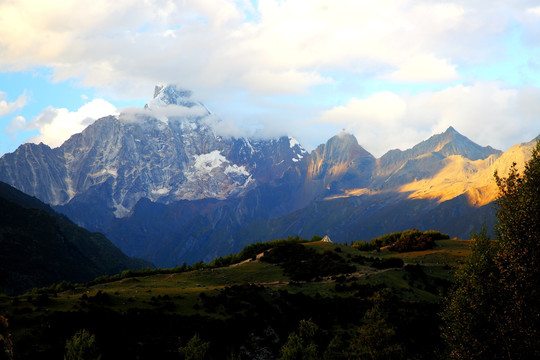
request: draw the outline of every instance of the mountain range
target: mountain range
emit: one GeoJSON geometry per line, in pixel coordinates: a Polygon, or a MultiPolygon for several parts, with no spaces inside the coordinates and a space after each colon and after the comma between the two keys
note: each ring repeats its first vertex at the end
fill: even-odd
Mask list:
{"type": "Polygon", "coordinates": [[[43,144],[25,144],[0,159],[0,180],[40,199],[85,228],[103,233],[129,256],[141,257],[159,266],[173,266],[184,262],[191,263],[238,251],[248,243],[295,235],[305,237],[328,234],[336,242],[350,242],[410,228],[436,229],[457,237],[467,237],[484,222],[490,227],[495,222],[493,205],[498,193],[493,178],[494,170],[504,175],[514,161],[522,166],[529,157],[534,141],[516,145],[505,152],[476,144],[451,127],[407,150],[391,150],[378,159],[360,146],[354,136],[346,132],[339,133],[309,153],[293,138],[288,136],[272,139],[251,139],[220,136],[216,129],[219,119],[187,90],[170,85],[156,87],[153,99],[142,109],[129,109],[116,116],[109,116],[98,120],[54,150],[43,144]]]}

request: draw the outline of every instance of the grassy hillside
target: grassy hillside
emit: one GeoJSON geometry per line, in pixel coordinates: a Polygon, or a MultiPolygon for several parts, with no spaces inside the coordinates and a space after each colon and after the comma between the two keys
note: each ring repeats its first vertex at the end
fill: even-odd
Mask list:
{"type": "Polygon", "coordinates": [[[218,359],[258,357],[264,359],[278,358],[291,333],[295,334],[303,319],[315,324],[316,330],[310,341],[315,344],[320,358],[338,349],[343,359],[362,350],[361,332],[376,333],[374,326],[387,330],[381,346],[387,343],[397,344],[405,358],[436,359],[442,346],[439,336],[439,302],[446,291],[455,269],[468,252],[468,241],[454,240],[437,240],[432,250],[398,253],[385,249],[377,251],[360,251],[354,247],[317,241],[305,242],[291,240],[272,243],[271,247],[262,245],[263,252],[253,255],[248,251],[242,256],[230,256],[236,263],[218,267],[216,263],[228,263],[230,259],[222,258],[211,266],[203,264],[169,270],[152,270],[148,275],[126,272],[121,276],[106,278],[84,285],[64,284],[31,292],[17,297],[0,296],[0,309],[8,321],[16,358],[62,358],[66,341],[80,329],[85,329],[96,336],[96,343],[103,358],[180,359],[179,348],[186,347],[196,333],[203,342],[209,342],[207,358],[218,359]],[[372,318],[375,313],[386,314],[382,320],[372,318]]]}

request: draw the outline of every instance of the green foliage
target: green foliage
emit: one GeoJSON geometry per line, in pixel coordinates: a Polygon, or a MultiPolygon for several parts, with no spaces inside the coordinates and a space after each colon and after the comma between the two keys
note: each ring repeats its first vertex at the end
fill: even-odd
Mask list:
{"type": "Polygon", "coordinates": [[[432,238],[425,234],[418,235],[401,237],[396,242],[389,246],[389,250],[398,252],[400,253],[404,252],[417,251],[427,250],[433,248],[435,244],[432,238]]]}
{"type": "Polygon", "coordinates": [[[498,187],[501,195],[497,203],[497,231],[500,245],[495,260],[500,276],[501,291],[506,295],[501,315],[504,325],[503,329],[504,337],[508,340],[506,348],[507,352],[512,354],[512,358],[540,358],[540,200],[540,140],[532,151],[532,156],[525,166],[523,175],[519,174],[515,166],[512,166],[507,178],[501,178],[495,174],[498,187]]]}
{"type": "Polygon", "coordinates": [[[455,286],[449,295],[443,315],[445,326],[443,330],[443,336],[446,342],[450,344],[450,357],[456,359],[494,359],[499,358],[496,353],[505,339],[500,337],[500,313],[499,304],[501,295],[498,286],[498,270],[494,260],[496,252],[496,248],[486,236],[475,234],[476,238],[471,248],[472,252],[466,263],[457,273],[455,279],[455,286]]]}
{"type": "Polygon", "coordinates": [[[474,229],[471,234],[471,239],[476,240],[490,240],[490,238],[487,232],[486,224],[485,222],[482,224],[481,231],[477,233],[474,229]]]}
{"type": "Polygon", "coordinates": [[[266,254],[260,260],[271,263],[278,264],[284,269],[284,273],[291,277],[292,280],[303,280],[307,281],[317,277],[341,274],[354,272],[356,267],[347,263],[341,256],[331,251],[326,251],[322,254],[317,253],[315,250],[296,243],[283,243],[264,253],[266,254]]]}
{"type": "Polygon", "coordinates": [[[38,294],[44,295],[42,294],[51,295],[55,295],[62,292],[70,290],[74,290],[77,286],[81,286],[80,284],[72,283],[64,280],[59,283],[53,284],[49,286],[45,287],[37,288],[33,288],[31,291],[32,294],[38,294]]]}
{"type": "Polygon", "coordinates": [[[424,235],[426,235],[430,237],[434,240],[446,240],[450,239],[450,236],[447,234],[445,234],[435,230],[428,230],[424,232],[424,235]]]}
{"type": "Polygon", "coordinates": [[[381,259],[377,258],[374,258],[368,259],[372,261],[371,267],[373,267],[380,270],[384,269],[397,268],[401,268],[405,265],[402,259],[393,257],[388,257],[390,258],[385,258],[381,259]]]}
{"type": "Polygon", "coordinates": [[[187,343],[186,345],[179,348],[178,351],[181,356],[186,360],[203,360],[208,358],[208,351],[210,347],[210,342],[206,342],[201,339],[198,334],[195,334],[187,343]]]}
{"type": "Polygon", "coordinates": [[[368,243],[363,239],[362,240],[353,242],[351,245],[351,247],[355,248],[361,251],[370,251],[375,249],[375,245],[370,245],[372,244],[368,243]]]}
{"type": "Polygon", "coordinates": [[[290,334],[286,342],[281,349],[281,360],[314,360],[319,359],[317,347],[314,341],[315,335],[318,329],[318,326],[310,320],[301,320],[297,331],[290,334]]]}
{"type": "Polygon", "coordinates": [[[84,329],[77,332],[72,338],[67,340],[65,348],[66,352],[63,360],[100,360],[102,356],[98,353],[95,337],[95,335],[89,333],[87,330],[84,329]]]}
{"type": "Polygon", "coordinates": [[[113,282],[128,278],[140,277],[157,275],[164,274],[174,274],[197,270],[210,268],[218,266],[212,266],[201,261],[194,264],[188,266],[184,263],[183,265],[165,269],[159,268],[151,269],[153,268],[146,268],[139,270],[126,270],[122,271],[122,273],[114,275],[107,275],[101,276],[87,283],[86,282],[86,286],[92,286],[107,283],[113,282]]]}
{"type": "Polygon", "coordinates": [[[490,241],[484,228],[480,233],[473,233],[475,240],[470,258],[457,275],[455,286],[448,299],[442,316],[445,323],[443,335],[449,346],[450,356],[455,359],[527,359],[540,358],[540,267],[540,142],[538,142],[521,176],[514,163],[507,177],[502,179],[496,172],[495,177],[499,189],[500,197],[497,203],[497,242],[490,241]]]}
{"type": "MultiPolygon", "coordinates": [[[[277,239],[272,241],[264,242],[257,242],[246,246],[242,249],[240,253],[218,258],[213,260],[210,264],[211,267],[219,267],[228,266],[234,264],[239,263],[246,260],[255,258],[257,255],[275,247],[285,244],[297,244],[307,242],[310,240],[300,238],[297,236],[293,237],[289,236],[285,239],[277,239]]],[[[317,236],[313,236],[312,242],[317,241],[317,236]]]]}
{"type": "Polygon", "coordinates": [[[399,252],[418,251],[432,248],[435,244],[433,241],[449,239],[449,235],[441,233],[439,231],[431,230],[423,232],[416,229],[390,233],[373,239],[368,243],[364,240],[354,242],[351,246],[362,251],[370,251],[379,249],[388,245],[390,250],[399,252]]]}
{"type": "Polygon", "coordinates": [[[346,349],[347,345],[341,336],[336,335],[330,342],[327,347],[325,351],[323,356],[323,360],[344,360],[348,359],[346,349]]]}
{"type": "Polygon", "coordinates": [[[390,296],[387,290],[383,290],[374,294],[370,299],[372,303],[372,308],[367,311],[363,320],[364,325],[359,328],[355,337],[350,345],[350,350],[349,359],[390,360],[398,360],[404,357],[404,353],[402,345],[397,340],[396,331],[389,319],[391,308],[390,296]]]}

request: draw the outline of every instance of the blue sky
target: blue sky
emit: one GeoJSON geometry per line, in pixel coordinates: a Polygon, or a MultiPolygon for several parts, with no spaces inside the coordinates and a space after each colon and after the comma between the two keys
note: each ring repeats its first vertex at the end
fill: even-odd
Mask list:
{"type": "Polygon", "coordinates": [[[0,155],[13,151],[23,142],[43,142],[54,148],[99,117],[120,112],[128,106],[142,107],[152,96],[155,83],[174,83],[191,90],[238,136],[269,136],[292,135],[310,150],[343,129],[353,133],[364,148],[378,156],[393,148],[405,149],[451,125],[475,142],[505,150],[516,143],[528,141],[540,134],[540,6],[536,1],[454,0],[443,2],[402,0],[365,1],[361,0],[264,0],[258,1],[236,0],[150,0],[143,2],[135,0],[52,0],[45,2],[15,0],[0,3],[0,155]]]}

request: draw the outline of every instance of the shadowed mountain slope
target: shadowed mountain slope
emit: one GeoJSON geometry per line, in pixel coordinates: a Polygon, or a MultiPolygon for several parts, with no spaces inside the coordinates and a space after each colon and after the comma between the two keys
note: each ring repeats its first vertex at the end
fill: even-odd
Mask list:
{"type": "Polygon", "coordinates": [[[45,286],[64,280],[75,282],[84,282],[106,274],[115,274],[127,269],[136,269],[151,265],[145,261],[130,259],[101,234],[90,232],[74,224],[64,216],[56,213],[47,205],[34,198],[28,196],[4,183],[0,183],[0,257],[0,292],[17,293],[33,288],[45,286]]]}

